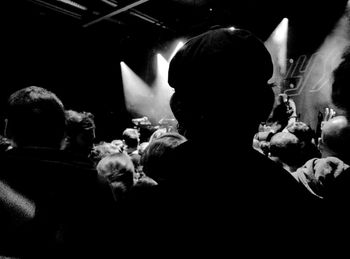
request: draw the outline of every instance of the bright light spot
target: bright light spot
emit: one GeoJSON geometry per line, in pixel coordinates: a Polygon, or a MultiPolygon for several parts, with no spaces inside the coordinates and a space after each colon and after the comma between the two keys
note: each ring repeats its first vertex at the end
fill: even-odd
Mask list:
{"type": "Polygon", "coordinates": [[[230,31],[234,31],[235,29],[236,28],[232,26],[228,28],[230,31]]]}
{"type": "Polygon", "coordinates": [[[287,47],[288,25],[288,19],[284,18],[272,33],[265,43],[265,45],[269,51],[273,60],[274,70],[273,74],[272,81],[276,82],[279,84],[282,82],[284,74],[286,73],[287,65],[287,47]]]}
{"type": "Polygon", "coordinates": [[[273,39],[278,43],[282,43],[287,40],[288,26],[288,19],[286,18],[284,18],[281,22],[276,29],[274,33],[273,39]]]}
{"type": "Polygon", "coordinates": [[[170,60],[174,57],[177,52],[184,46],[184,42],[183,41],[179,41],[172,53],[169,59],[170,60]]]}
{"type": "Polygon", "coordinates": [[[174,118],[174,117],[169,104],[170,98],[174,92],[174,89],[169,86],[168,82],[168,77],[169,63],[161,54],[157,54],[157,77],[152,87],[153,94],[154,98],[153,101],[157,111],[157,118],[158,120],[166,118],[174,118]]]}
{"type": "Polygon", "coordinates": [[[158,53],[157,56],[157,69],[158,77],[161,77],[164,82],[167,82],[168,78],[169,63],[168,62],[162,55],[158,53]]]}
{"type": "Polygon", "coordinates": [[[153,99],[152,93],[148,85],[137,75],[123,62],[120,62],[123,87],[126,107],[129,112],[137,115],[138,116],[145,116],[152,117],[151,111],[152,109],[152,97],[153,99]]]}
{"type": "Polygon", "coordinates": [[[79,3],[69,0],[58,0],[58,1],[72,6],[78,8],[82,10],[86,10],[88,9],[84,6],[79,4],[79,3]]]}

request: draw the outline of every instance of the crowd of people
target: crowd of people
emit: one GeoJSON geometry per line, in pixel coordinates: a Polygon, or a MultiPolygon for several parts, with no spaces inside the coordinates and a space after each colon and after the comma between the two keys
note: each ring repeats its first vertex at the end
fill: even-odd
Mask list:
{"type": "MultiPolygon", "coordinates": [[[[202,256],[213,254],[218,258],[243,251],[248,255],[262,249],[271,252],[274,246],[289,246],[296,235],[300,244],[304,238],[326,228],[325,219],[336,228],[347,222],[348,213],[346,209],[350,196],[350,159],[348,150],[350,138],[349,114],[339,116],[335,114],[323,121],[320,136],[306,124],[298,120],[295,106],[288,96],[280,95],[279,104],[273,111],[275,97],[268,81],[272,77],[273,67],[271,57],[261,40],[245,29],[214,28],[187,41],[170,62],[168,83],[175,89],[169,103],[179,126],[171,131],[157,130],[145,141],[140,144],[140,132],[134,128],[126,128],[121,137],[109,142],[95,143],[95,126],[93,113],[66,110],[60,99],[51,91],[38,86],[29,86],[14,92],[8,99],[6,110],[6,126],[1,141],[0,159],[2,168],[0,176],[0,255],[11,258],[114,258],[128,256],[202,256]],[[243,113],[235,114],[235,125],[223,129],[217,126],[243,105],[240,101],[249,97],[252,106],[243,113]]],[[[334,73],[332,98],[335,104],[349,112],[350,52],[346,52],[341,63],[334,73]]]]}

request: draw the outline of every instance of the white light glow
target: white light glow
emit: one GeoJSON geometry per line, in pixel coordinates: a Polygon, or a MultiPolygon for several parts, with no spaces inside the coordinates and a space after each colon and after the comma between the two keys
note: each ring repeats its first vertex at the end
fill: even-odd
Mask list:
{"type": "Polygon", "coordinates": [[[123,87],[126,107],[129,112],[136,114],[139,116],[147,116],[151,117],[152,104],[152,100],[153,96],[149,86],[137,75],[123,62],[120,62],[123,87]]]}
{"type": "Polygon", "coordinates": [[[163,118],[174,118],[174,117],[169,104],[170,98],[175,90],[169,86],[168,81],[168,77],[169,63],[161,54],[157,54],[157,76],[152,88],[153,93],[154,97],[154,103],[157,108],[157,119],[159,120],[163,118]]]}
{"type": "Polygon", "coordinates": [[[80,4],[70,0],[58,0],[58,1],[72,6],[78,8],[82,10],[86,10],[88,9],[84,6],[80,4]]]}
{"type": "Polygon", "coordinates": [[[161,78],[163,82],[167,83],[168,79],[168,75],[169,65],[168,61],[160,54],[158,52],[157,57],[157,77],[159,77],[161,78]]]}
{"type": "Polygon", "coordinates": [[[284,18],[275,30],[274,32],[273,39],[276,43],[280,43],[280,44],[284,43],[287,39],[288,27],[288,19],[286,18],[284,18]]]}
{"type": "Polygon", "coordinates": [[[174,57],[177,52],[184,46],[184,42],[183,41],[179,41],[171,55],[169,59],[170,60],[174,57]]]}
{"type": "Polygon", "coordinates": [[[281,83],[286,72],[287,66],[287,49],[288,23],[288,19],[284,18],[279,24],[266,41],[265,44],[271,55],[274,67],[273,76],[268,82],[273,82],[277,84],[277,85],[281,85],[281,83]]]}

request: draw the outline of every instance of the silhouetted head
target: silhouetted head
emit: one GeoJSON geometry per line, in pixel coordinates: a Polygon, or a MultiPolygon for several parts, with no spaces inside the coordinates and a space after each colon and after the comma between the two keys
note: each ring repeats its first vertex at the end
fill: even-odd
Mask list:
{"type": "Polygon", "coordinates": [[[322,157],[334,156],[346,161],[348,163],[350,160],[348,155],[349,151],[348,151],[350,144],[350,127],[348,119],[344,116],[336,116],[323,124],[320,142],[319,147],[322,157]]]}
{"type": "Polygon", "coordinates": [[[133,187],[134,183],[135,175],[135,171],[133,163],[130,157],[124,152],[120,153],[119,152],[107,156],[101,159],[98,163],[96,167],[98,173],[104,177],[109,181],[111,185],[115,195],[117,198],[122,196],[133,187]]]}
{"type": "Polygon", "coordinates": [[[59,148],[64,137],[65,129],[65,116],[64,107],[62,103],[55,94],[43,88],[35,86],[31,86],[15,92],[9,97],[6,110],[6,117],[7,121],[6,126],[5,135],[10,139],[18,146],[35,146],[59,148]]]}
{"type": "Polygon", "coordinates": [[[269,150],[272,157],[276,157],[283,163],[289,166],[294,167],[299,167],[303,164],[301,161],[300,157],[302,154],[301,150],[302,146],[300,141],[294,134],[287,132],[280,132],[273,135],[270,141],[270,146],[269,150]]]}
{"type": "Polygon", "coordinates": [[[171,109],[179,123],[181,133],[187,138],[192,139],[212,131],[219,124],[231,119],[240,120],[246,127],[244,133],[248,133],[250,142],[260,122],[266,120],[272,108],[274,100],[273,92],[267,82],[272,75],[273,68],[271,57],[263,43],[249,31],[239,29],[217,28],[204,33],[189,40],[176,54],[170,63],[168,83],[176,90],[170,101],[171,109]]]}
{"type": "Polygon", "coordinates": [[[145,174],[158,182],[163,180],[167,178],[166,174],[169,168],[174,165],[169,164],[166,156],[174,149],[178,146],[186,141],[186,138],[179,134],[174,132],[171,133],[165,133],[157,138],[150,141],[143,154],[141,158],[141,163],[143,167],[143,170],[145,174]]]}
{"type": "Polygon", "coordinates": [[[283,131],[285,132],[289,132],[293,134],[299,138],[300,140],[301,141],[310,142],[310,143],[315,141],[314,136],[315,138],[314,133],[310,126],[305,123],[300,121],[296,121],[287,126],[283,131]]]}
{"type": "Polygon", "coordinates": [[[316,144],[315,133],[310,126],[303,122],[299,121],[295,121],[287,126],[283,131],[285,132],[289,132],[293,134],[299,139],[302,146],[301,152],[303,153],[302,155],[304,162],[312,158],[320,157],[321,154],[317,148],[316,144]]]}
{"type": "Polygon", "coordinates": [[[126,144],[128,148],[137,148],[139,144],[139,132],[136,130],[138,129],[128,128],[123,131],[122,138],[124,140],[125,146],[126,144]]]}
{"type": "Polygon", "coordinates": [[[66,113],[67,126],[66,131],[67,149],[74,152],[79,152],[85,154],[89,153],[93,147],[93,143],[95,138],[95,128],[94,117],[92,113],[86,112],[79,112],[72,110],[67,110],[66,113]]]}

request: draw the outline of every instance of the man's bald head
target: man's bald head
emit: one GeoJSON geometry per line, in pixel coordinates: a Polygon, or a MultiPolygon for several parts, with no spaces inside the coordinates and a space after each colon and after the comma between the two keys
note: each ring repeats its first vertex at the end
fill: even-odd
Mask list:
{"type": "Polygon", "coordinates": [[[322,129],[321,141],[320,146],[320,150],[322,154],[322,157],[335,156],[341,159],[345,160],[349,160],[347,154],[349,150],[350,146],[350,127],[348,119],[344,116],[336,116],[323,124],[322,129]]]}

